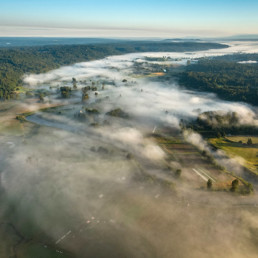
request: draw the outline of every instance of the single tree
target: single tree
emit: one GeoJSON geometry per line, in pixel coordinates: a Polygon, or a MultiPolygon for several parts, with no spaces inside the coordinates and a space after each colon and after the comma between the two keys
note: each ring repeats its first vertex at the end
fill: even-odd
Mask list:
{"type": "Polygon", "coordinates": [[[232,181],[232,185],[230,190],[233,192],[235,192],[237,189],[239,184],[239,180],[237,179],[236,179],[232,181]]]}
{"type": "Polygon", "coordinates": [[[72,82],[74,90],[75,89],[77,89],[77,83],[76,85],[77,82],[75,78],[72,78],[72,82]]]}
{"type": "Polygon", "coordinates": [[[248,138],[247,145],[252,145],[252,139],[250,138],[248,138]]]}
{"type": "Polygon", "coordinates": [[[207,184],[207,189],[211,189],[212,187],[212,180],[210,179],[208,179],[207,184]]]}
{"type": "Polygon", "coordinates": [[[82,93],[82,102],[88,100],[89,99],[89,95],[86,93],[82,93]]]}
{"type": "Polygon", "coordinates": [[[44,102],[44,95],[45,94],[41,93],[40,92],[39,97],[40,102],[44,102]]]}
{"type": "Polygon", "coordinates": [[[177,169],[175,173],[175,174],[178,179],[181,175],[182,171],[181,169],[177,169]]]}
{"type": "Polygon", "coordinates": [[[217,132],[217,138],[221,138],[221,133],[219,132],[217,132]]]}

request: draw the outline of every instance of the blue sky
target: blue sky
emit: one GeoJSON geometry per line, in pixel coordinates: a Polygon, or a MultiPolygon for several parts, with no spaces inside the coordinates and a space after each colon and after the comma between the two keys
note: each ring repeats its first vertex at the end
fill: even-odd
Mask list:
{"type": "Polygon", "coordinates": [[[258,34],[258,0],[233,0],[219,0],[215,1],[205,0],[180,0],[176,1],[170,0],[148,0],[144,1],[140,0],[121,1],[115,0],[110,1],[98,0],[51,0],[44,0],[40,1],[34,0],[0,0],[0,36],[15,36],[19,35],[32,36],[100,36],[120,37],[143,36],[149,37],[186,36],[214,36],[238,34],[258,34]]]}

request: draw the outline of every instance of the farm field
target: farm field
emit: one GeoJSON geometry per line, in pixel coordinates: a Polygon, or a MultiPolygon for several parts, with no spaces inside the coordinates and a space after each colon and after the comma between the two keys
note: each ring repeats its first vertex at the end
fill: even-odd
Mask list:
{"type": "Polygon", "coordinates": [[[258,137],[236,136],[229,136],[231,137],[221,138],[213,138],[209,140],[210,143],[216,147],[225,151],[228,156],[231,157],[235,158],[244,166],[256,174],[258,174],[258,137]],[[247,146],[247,142],[250,137],[252,140],[252,144],[247,146]]]}
{"type": "Polygon", "coordinates": [[[230,189],[232,181],[235,179],[234,177],[216,166],[211,159],[200,152],[196,147],[185,141],[181,135],[167,137],[159,136],[158,135],[154,137],[155,139],[168,156],[167,162],[172,165],[176,169],[181,169],[182,171],[181,179],[187,183],[190,187],[200,189],[206,189],[208,180],[211,179],[213,183],[213,190],[220,191],[224,190],[227,191],[230,189]]]}

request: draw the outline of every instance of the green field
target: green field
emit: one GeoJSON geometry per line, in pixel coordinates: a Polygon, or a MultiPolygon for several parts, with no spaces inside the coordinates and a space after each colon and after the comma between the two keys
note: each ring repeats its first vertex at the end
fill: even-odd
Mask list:
{"type": "Polygon", "coordinates": [[[231,137],[221,138],[213,138],[208,141],[216,147],[223,150],[231,157],[240,157],[239,162],[244,166],[253,172],[257,174],[258,174],[258,137],[236,136],[229,136],[231,137]],[[252,145],[248,145],[246,144],[249,137],[250,138],[252,139],[252,145]]]}
{"type": "Polygon", "coordinates": [[[248,138],[251,138],[252,139],[252,143],[254,144],[258,144],[258,137],[254,137],[250,136],[251,137],[243,136],[228,136],[227,139],[233,142],[237,142],[242,141],[243,143],[247,143],[248,138]]]}

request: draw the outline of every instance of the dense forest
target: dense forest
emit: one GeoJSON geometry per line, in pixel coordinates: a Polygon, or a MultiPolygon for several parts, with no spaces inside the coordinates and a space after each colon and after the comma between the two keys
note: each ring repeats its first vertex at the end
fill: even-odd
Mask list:
{"type": "Polygon", "coordinates": [[[230,55],[212,58],[201,58],[198,63],[187,66],[186,71],[179,75],[179,80],[180,84],[188,88],[216,93],[219,97],[226,100],[243,101],[254,105],[258,105],[258,58],[258,54],[237,54],[233,55],[230,55]],[[257,63],[238,63],[240,62],[249,60],[256,61],[257,63]]]}
{"type": "Polygon", "coordinates": [[[9,99],[15,97],[15,92],[22,84],[22,76],[26,73],[39,73],[46,72],[64,65],[69,65],[78,62],[93,60],[103,58],[110,55],[115,55],[136,52],[148,52],[167,51],[172,52],[206,50],[213,48],[224,48],[228,46],[215,43],[203,43],[185,42],[175,43],[153,42],[124,42],[120,43],[101,44],[93,45],[71,45],[49,46],[28,47],[18,48],[4,48],[0,49],[0,99],[9,99]]]}

